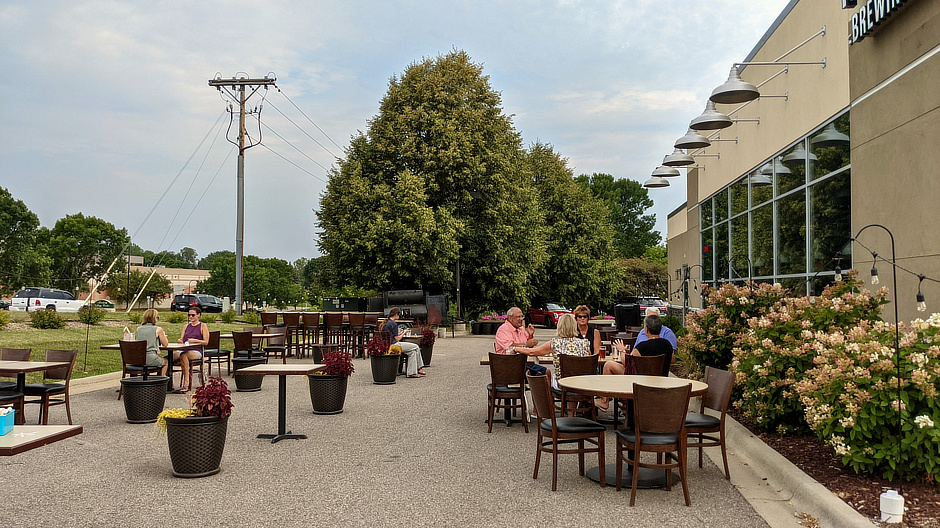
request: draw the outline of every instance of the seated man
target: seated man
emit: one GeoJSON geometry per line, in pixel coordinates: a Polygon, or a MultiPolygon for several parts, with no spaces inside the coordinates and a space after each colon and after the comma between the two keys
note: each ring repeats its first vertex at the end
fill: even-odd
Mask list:
{"type": "MultiPolygon", "coordinates": [[[[659,335],[662,338],[667,340],[672,346],[673,351],[678,349],[677,337],[671,329],[664,325],[659,335]]],[[[648,307],[645,312],[645,316],[649,316],[654,315],[658,317],[662,317],[659,308],[655,307],[648,307]]],[[[648,339],[648,337],[645,328],[640,331],[634,344],[635,346],[648,339]]]]}
{"type": "Polygon", "coordinates": [[[529,324],[527,328],[523,328],[524,320],[524,316],[521,309],[517,307],[512,307],[507,312],[507,320],[498,328],[495,338],[495,351],[499,354],[504,354],[511,353],[508,349],[516,346],[533,347],[538,344],[538,340],[533,337],[535,329],[533,325],[529,324]]]}
{"type": "MultiPolygon", "coordinates": [[[[647,333],[648,339],[641,343],[637,343],[633,350],[629,351],[621,340],[614,342],[621,355],[620,362],[608,361],[604,364],[603,374],[623,374],[625,370],[625,357],[628,353],[634,356],[651,356],[664,355],[663,369],[661,375],[668,376],[673,357],[673,349],[671,343],[660,336],[663,328],[661,318],[657,315],[650,315],[644,318],[644,329],[647,333]]],[[[598,398],[594,401],[597,407],[606,410],[609,405],[609,398],[598,398]]]]}

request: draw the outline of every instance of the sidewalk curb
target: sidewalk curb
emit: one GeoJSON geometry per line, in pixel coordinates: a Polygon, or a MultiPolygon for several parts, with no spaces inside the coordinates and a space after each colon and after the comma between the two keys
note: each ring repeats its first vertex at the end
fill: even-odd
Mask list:
{"type": "MultiPolygon", "coordinates": [[[[807,513],[819,520],[824,527],[843,528],[870,528],[876,524],[851,507],[766,444],[733,418],[726,416],[727,449],[733,484],[741,490],[742,494],[772,527],[794,525],[796,513],[807,513]],[[780,495],[790,496],[770,500],[787,502],[793,508],[787,519],[781,518],[779,507],[775,507],[777,514],[766,514],[768,499],[747,491],[755,491],[762,480],[780,495]],[[743,477],[742,472],[751,473],[757,481],[743,477]]],[[[719,448],[705,448],[706,454],[719,468],[723,467],[719,448]]],[[[693,457],[690,452],[690,464],[693,457]]]]}

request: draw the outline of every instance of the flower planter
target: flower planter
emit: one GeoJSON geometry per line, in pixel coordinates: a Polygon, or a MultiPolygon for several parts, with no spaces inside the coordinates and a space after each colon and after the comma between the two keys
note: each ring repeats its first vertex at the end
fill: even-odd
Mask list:
{"type": "Polygon", "coordinates": [[[220,471],[220,464],[226,438],[228,418],[220,418],[215,416],[201,417],[166,418],[168,448],[173,468],[173,476],[183,478],[195,478],[213,475],[220,471]]]}
{"type": "Polygon", "coordinates": [[[429,366],[431,361],[432,353],[433,349],[433,345],[419,345],[421,355],[423,360],[424,366],[429,366]]]}
{"type": "MultiPolygon", "coordinates": [[[[260,391],[264,375],[235,375],[236,391],[243,392],[256,391],[260,391]]],[[[233,370],[234,375],[239,369],[261,364],[267,364],[267,358],[232,358],[233,370]]]]}
{"type": "Polygon", "coordinates": [[[392,384],[396,383],[396,379],[399,367],[400,359],[400,354],[391,354],[393,355],[371,356],[371,365],[374,384],[392,384]]]}
{"type": "Polygon", "coordinates": [[[348,381],[348,376],[308,375],[308,381],[310,396],[314,414],[336,414],[343,413],[348,381]]]}
{"type": "Polygon", "coordinates": [[[476,321],[472,321],[471,324],[471,334],[474,335],[481,335],[482,333],[482,325],[481,323],[476,321]]]}
{"type": "Polygon", "coordinates": [[[141,375],[133,377],[120,379],[123,390],[123,399],[127,423],[152,423],[156,421],[159,413],[163,410],[166,398],[168,377],[164,376],[149,376],[145,381],[141,375]]]}

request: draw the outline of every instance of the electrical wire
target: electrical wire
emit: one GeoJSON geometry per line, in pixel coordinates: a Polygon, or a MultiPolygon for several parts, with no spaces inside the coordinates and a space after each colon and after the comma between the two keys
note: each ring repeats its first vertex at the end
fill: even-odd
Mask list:
{"type": "Polygon", "coordinates": [[[267,128],[270,132],[290,146],[302,155],[322,169],[326,172],[329,172],[329,169],[321,164],[304,152],[298,147],[282,136],[275,131],[266,123],[262,122],[262,125],[267,128]]]}
{"type": "Polygon", "coordinates": [[[329,183],[328,181],[317,175],[303,168],[276,151],[275,151],[265,144],[260,145],[266,149],[273,154],[279,157],[283,160],[305,173],[325,183],[329,183]]]}
{"type": "MultiPolygon", "coordinates": [[[[274,85],[278,92],[284,96],[291,104],[297,110],[327,138],[335,147],[341,150],[343,149],[324,131],[300,108],[284,93],[279,86],[275,83],[274,85]]],[[[334,153],[333,156],[339,158],[334,153]]]]}
{"type": "MultiPolygon", "coordinates": [[[[338,159],[339,157],[328,148],[308,133],[294,121],[280,110],[277,106],[269,102],[269,103],[274,109],[315,143],[322,148],[328,153],[335,158],[338,159]]],[[[315,124],[311,121],[312,124],[319,130],[321,129],[315,124]]],[[[327,136],[331,141],[332,143],[332,139],[327,136]]]]}

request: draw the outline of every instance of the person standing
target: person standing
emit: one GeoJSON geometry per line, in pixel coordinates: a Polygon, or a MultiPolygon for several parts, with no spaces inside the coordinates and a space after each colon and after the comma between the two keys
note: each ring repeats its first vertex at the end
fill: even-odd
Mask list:
{"type": "Polygon", "coordinates": [[[524,316],[521,309],[517,307],[512,307],[507,312],[507,320],[498,328],[495,338],[495,351],[499,354],[507,354],[510,347],[522,346],[523,347],[534,347],[538,344],[538,340],[534,338],[535,327],[530,323],[527,328],[523,328],[524,320],[524,316]]]}
{"type": "Polygon", "coordinates": [[[183,334],[177,342],[187,347],[173,352],[174,363],[179,360],[182,372],[181,377],[180,392],[186,393],[192,385],[192,379],[191,362],[202,358],[203,347],[208,344],[209,335],[208,326],[204,323],[200,322],[201,310],[197,305],[188,309],[189,322],[184,328],[183,334]]]}
{"type": "Polygon", "coordinates": [[[383,330],[389,333],[392,345],[399,344],[402,349],[402,353],[407,354],[407,367],[406,374],[408,378],[418,378],[427,374],[423,369],[424,365],[419,347],[416,343],[402,342],[401,340],[405,335],[405,329],[399,329],[397,322],[400,318],[400,308],[394,307],[389,310],[388,319],[383,330]]]}

